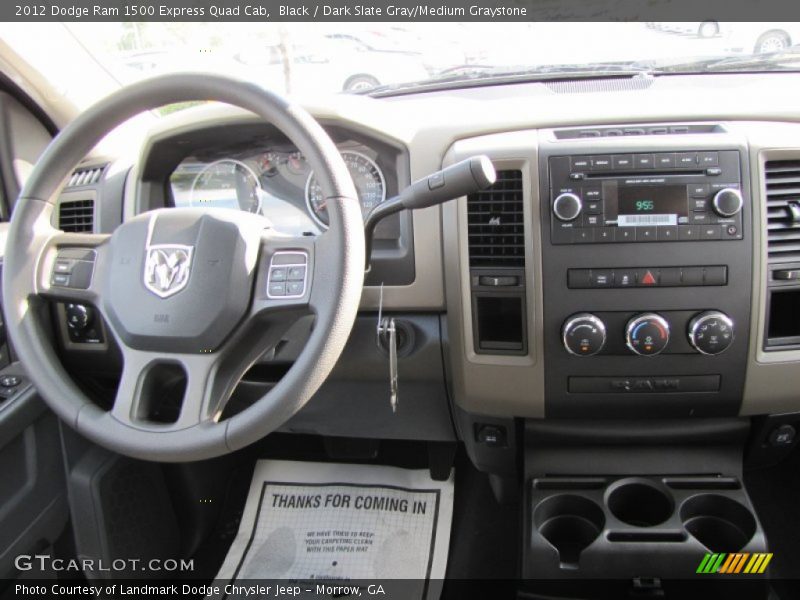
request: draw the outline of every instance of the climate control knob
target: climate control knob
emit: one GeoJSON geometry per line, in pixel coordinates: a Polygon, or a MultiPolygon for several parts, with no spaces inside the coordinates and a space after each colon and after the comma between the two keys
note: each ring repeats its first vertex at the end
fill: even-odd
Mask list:
{"type": "Polygon", "coordinates": [[[669,343],[670,335],[670,328],[668,322],[658,314],[652,313],[644,313],[631,319],[626,326],[626,342],[629,349],[636,354],[643,356],[654,356],[661,353],[669,343]]]}
{"type": "Polygon", "coordinates": [[[743,199],[739,190],[732,188],[725,188],[716,193],[712,201],[712,206],[715,213],[722,217],[732,217],[741,211],[743,204],[743,199]]]}
{"type": "Polygon", "coordinates": [[[576,194],[570,193],[563,193],[556,197],[553,203],[553,211],[556,217],[562,221],[571,221],[577,218],[580,214],[582,210],[582,201],[576,194]]]}
{"type": "Polygon", "coordinates": [[[564,346],[568,352],[576,356],[590,356],[598,353],[605,346],[606,336],[606,327],[601,319],[589,313],[579,313],[568,318],[563,327],[562,336],[564,346]]]}
{"type": "Polygon", "coordinates": [[[689,340],[693,347],[702,354],[715,355],[723,352],[732,344],[734,337],[734,328],[733,321],[724,313],[712,310],[698,314],[689,322],[688,331],[689,340]]]}

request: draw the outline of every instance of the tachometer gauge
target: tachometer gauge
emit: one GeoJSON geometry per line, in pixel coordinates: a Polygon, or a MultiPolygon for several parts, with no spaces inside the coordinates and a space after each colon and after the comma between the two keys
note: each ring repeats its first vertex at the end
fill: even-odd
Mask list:
{"type": "MultiPolygon", "coordinates": [[[[362,213],[365,217],[372,209],[386,199],[386,187],[383,173],[374,160],[359,152],[347,150],[341,153],[353,180],[361,207],[362,213]]],[[[325,230],[329,225],[329,217],[325,199],[320,186],[313,172],[309,176],[306,186],[306,201],[310,212],[316,222],[325,230]]]]}
{"type": "Polygon", "coordinates": [[[197,175],[193,182],[190,193],[190,206],[231,208],[256,213],[260,212],[260,183],[258,178],[251,168],[241,161],[230,159],[222,159],[209,164],[197,175]]]}

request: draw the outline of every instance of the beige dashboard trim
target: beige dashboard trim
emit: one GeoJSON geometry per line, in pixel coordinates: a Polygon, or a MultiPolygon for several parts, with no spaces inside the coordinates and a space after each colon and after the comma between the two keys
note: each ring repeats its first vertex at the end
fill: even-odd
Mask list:
{"type": "Polygon", "coordinates": [[[800,411],[800,350],[792,350],[764,352],[766,325],[767,281],[768,274],[766,227],[767,220],[766,185],[763,168],[768,160],[800,160],[800,124],[786,123],[779,126],[760,123],[751,130],[751,168],[753,175],[754,198],[758,198],[760,202],[754,211],[754,237],[753,316],[751,324],[749,362],[741,411],[741,415],[773,414],[800,411]]]}
{"type": "Polygon", "coordinates": [[[447,316],[450,347],[450,360],[455,401],[463,409],[476,415],[544,417],[544,371],[542,361],[542,336],[536,333],[542,331],[541,250],[539,219],[539,189],[537,135],[535,129],[477,137],[456,142],[446,154],[445,165],[476,154],[487,154],[498,169],[521,169],[523,176],[523,219],[525,228],[526,296],[528,354],[524,356],[508,356],[477,354],[474,347],[467,229],[467,201],[464,197],[443,206],[443,240],[447,297],[447,316]]]}

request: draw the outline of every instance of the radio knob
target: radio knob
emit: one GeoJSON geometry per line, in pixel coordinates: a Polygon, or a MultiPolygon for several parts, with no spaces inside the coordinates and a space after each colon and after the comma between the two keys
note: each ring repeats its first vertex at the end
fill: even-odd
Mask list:
{"type": "Polygon", "coordinates": [[[724,313],[712,310],[697,314],[690,322],[688,328],[688,335],[691,345],[702,354],[715,355],[723,352],[732,344],[734,337],[734,328],[733,321],[724,313]]]}
{"type": "Polygon", "coordinates": [[[598,353],[604,346],[606,339],[606,327],[601,319],[589,313],[580,313],[572,316],[564,323],[562,334],[563,344],[568,352],[576,356],[590,356],[598,353]]]}
{"type": "Polygon", "coordinates": [[[580,215],[582,208],[582,201],[576,194],[570,193],[563,193],[556,197],[553,203],[553,211],[557,218],[562,221],[571,221],[575,219],[580,215]]]}
{"type": "Polygon", "coordinates": [[[741,211],[743,204],[743,199],[739,190],[732,188],[725,188],[716,193],[712,201],[712,205],[715,212],[722,217],[732,217],[741,211]]]}
{"type": "Polygon", "coordinates": [[[668,322],[662,317],[653,313],[646,313],[630,319],[626,328],[626,343],[629,349],[636,354],[643,356],[654,356],[661,353],[667,347],[670,337],[670,328],[668,322]]]}

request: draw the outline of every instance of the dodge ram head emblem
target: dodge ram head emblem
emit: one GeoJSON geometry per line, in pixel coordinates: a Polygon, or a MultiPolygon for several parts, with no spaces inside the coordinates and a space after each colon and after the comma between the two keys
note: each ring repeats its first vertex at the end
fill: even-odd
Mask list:
{"type": "Polygon", "coordinates": [[[193,247],[182,245],[149,245],[145,264],[144,283],[146,288],[161,298],[166,298],[182,290],[187,284],[189,278],[193,247]]]}

